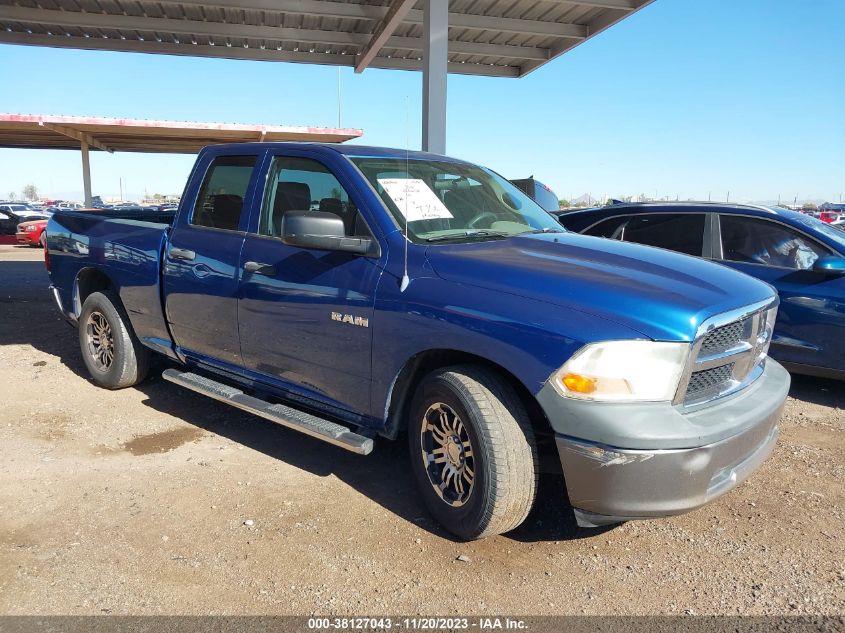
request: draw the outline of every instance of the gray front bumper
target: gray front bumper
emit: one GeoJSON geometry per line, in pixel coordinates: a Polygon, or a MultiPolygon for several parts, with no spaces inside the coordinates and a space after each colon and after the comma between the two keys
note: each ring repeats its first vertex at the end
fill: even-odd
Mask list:
{"type": "MultiPolygon", "coordinates": [[[[570,500],[580,525],[593,526],[635,519],[679,514],[699,507],[730,490],[757,469],[773,451],[778,433],[777,426],[790,385],[789,374],[777,363],[769,359],[764,373],[755,383],[733,396],[710,406],[690,411],[660,403],[609,405],[570,400],[563,403],[567,416],[578,415],[577,421],[551,417],[570,500]],[[571,428],[590,428],[592,437],[574,436],[566,431],[571,428]],[[636,420],[649,420],[635,440],[636,420]],[[621,441],[606,441],[608,435],[621,441]]],[[[549,414],[549,399],[540,399],[549,414]]],[[[566,400],[557,395],[557,402],[566,400]]],[[[565,412],[558,406],[557,414],[565,412]]]]}

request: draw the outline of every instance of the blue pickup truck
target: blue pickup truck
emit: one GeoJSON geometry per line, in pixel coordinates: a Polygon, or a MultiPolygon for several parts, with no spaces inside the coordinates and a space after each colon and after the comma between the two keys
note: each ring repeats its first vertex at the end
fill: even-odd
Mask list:
{"type": "Polygon", "coordinates": [[[174,361],[162,376],[168,381],[360,454],[371,453],[375,436],[408,438],[411,468],[426,506],[443,526],[462,539],[474,539],[515,529],[535,504],[541,449],[557,450],[576,521],[586,527],[681,513],[706,504],[748,477],[771,453],[789,384],[788,372],[766,356],[779,301],[771,286],[721,266],[668,251],[569,233],[525,194],[489,169],[439,155],[359,146],[259,143],[208,147],[199,154],[177,212],[168,215],[62,212],[48,224],[46,252],[54,297],[62,313],[77,326],[82,355],[95,383],[114,390],[143,380],[155,353],[174,361]]]}

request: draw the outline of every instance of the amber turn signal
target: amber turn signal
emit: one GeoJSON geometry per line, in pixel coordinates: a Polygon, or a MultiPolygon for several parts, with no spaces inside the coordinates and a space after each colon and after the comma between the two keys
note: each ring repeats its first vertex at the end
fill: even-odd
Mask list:
{"type": "Polygon", "coordinates": [[[596,386],[597,380],[578,374],[574,374],[570,373],[565,375],[562,380],[565,387],[572,392],[581,393],[591,393],[596,391],[596,386]]]}

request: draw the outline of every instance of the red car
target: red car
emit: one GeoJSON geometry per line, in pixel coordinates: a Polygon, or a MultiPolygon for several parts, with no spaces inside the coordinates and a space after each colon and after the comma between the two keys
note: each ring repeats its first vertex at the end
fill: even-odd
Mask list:
{"type": "Polygon", "coordinates": [[[17,225],[17,229],[16,236],[18,244],[39,247],[44,247],[44,230],[48,222],[47,220],[32,220],[34,221],[23,222],[17,225]]]}
{"type": "Polygon", "coordinates": [[[827,223],[832,223],[840,218],[841,213],[837,211],[822,211],[819,216],[819,219],[827,223]]]}

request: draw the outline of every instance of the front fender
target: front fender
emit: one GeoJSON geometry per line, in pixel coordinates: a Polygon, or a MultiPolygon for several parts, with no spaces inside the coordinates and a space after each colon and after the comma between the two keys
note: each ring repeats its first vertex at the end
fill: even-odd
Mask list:
{"type": "Polygon", "coordinates": [[[403,368],[418,355],[434,350],[447,350],[475,356],[506,369],[532,394],[536,395],[550,375],[587,341],[642,338],[640,334],[622,325],[571,309],[447,281],[436,277],[415,278],[403,294],[388,281],[379,290],[372,326],[374,330],[371,415],[386,422],[393,387],[403,368]]]}

